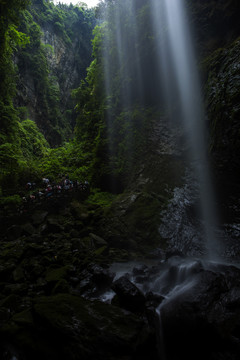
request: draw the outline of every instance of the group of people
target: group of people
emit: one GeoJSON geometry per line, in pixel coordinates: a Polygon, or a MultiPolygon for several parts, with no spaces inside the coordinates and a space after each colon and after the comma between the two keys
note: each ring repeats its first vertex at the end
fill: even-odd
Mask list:
{"type": "Polygon", "coordinates": [[[89,186],[89,182],[86,180],[82,182],[77,180],[73,181],[69,179],[69,175],[62,175],[61,177],[59,176],[60,180],[56,182],[57,181],[50,181],[50,179],[44,177],[42,180],[41,188],[37,188],[37,184],[33,182],[28,182],[26,185],[26,190],[30,193],[22,198],[24,202],[30,202],[54,196],[70,191],[76,190],[84,192],[88,192],[90,188],[89,186]]]}

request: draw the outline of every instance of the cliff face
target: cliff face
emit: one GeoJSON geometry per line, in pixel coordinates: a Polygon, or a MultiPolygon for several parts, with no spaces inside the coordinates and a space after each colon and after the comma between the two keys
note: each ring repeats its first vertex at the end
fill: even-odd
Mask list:
{"type": "Polygon", "coordinates": [[[203,56],[210,53],[218,48],[230,43],[236,39],[240,32],[240,25],[238,16],[240,9],[240,2],[237,0],[186,0],[189,10],[191,21],[193,25],[193,31],[195,35],[198,49],[203,56]]]}
{"type": "Polygon", "coordinates": [[[22,21],[21,30],[29,36],[30,40],[30,44],[24,49],[18,51],[15,61],[18,67],[18,74],[17,95],[15,99],[15,104],[19,109],[21,118],[29,118],[35,121],[46,138],[52,146],[56,146],[60,144],[71,136],[75,121],[74,106],[71,96],[71,91],[79,86],[80,82],[86,75],[86,69],[89,65],[91,61],[91,44],[92,32],[95,22],[93,17],[87,19],[83,9],[64,6],[61,9],[60,5],[55,7],[52,3],[44,3],[47,8],[39,9],[34,5],[25,13],[22,21]],[[51,18],[48,17],[50,12],[51,18]]]}
{"type": "Polygon", "coordinates": [[[71,90],[79,86],[80,81],[86,76],[86,70],[90,63],[91,59],[91,48],[90,43],[88,44],[81,43],[80,39],[77,36],[70,45],[65,43],[63,39],[55,33],[53,27],[47,25],[42,28],[43,35],[42,36],[42,41],[45,46],[49,46],[53,47],[47,53],[47,58],[50,76],[55,77],[60,90],[60,107],[62,112],[67,109],[67,105],[70,99],[70,95],[71,90]]]}
{"type": "Polygon", "coordinates": [[[206,61],[206,66],[208,70],[208,76],[206,84],[206,96],[207,110],[210,121],[212,142],[211,145],[212,151],[215,156],[216,162],[219,168],[228,172],[235,176],[240,175],[239,171],[240,161],[240,147],[239,136],[240,126],[239,122],[240,116],[240,85],[239,81],[240,77],[240,40],[239,38],[228,47],[219,49],[212,54],[206,61]]]}
{"type": "Polygon", "coordinates": [[[234,183],[236,192],[236,185],[239,181],[240,173],[239,169],[240,147],[239,139],[240,125],[240,108],[239,104],[240,98],[240,42],[239,38],[240,34],[240,26],[237,18],[240,8],[240,3],[234,0],[227,1],[197,1],[195,5],[195,16],[193,16],[198,37],[198,45],[201,50],[202,60],[203,89],[209,126],[210,140],[210,149],[217,174],[222,178],[224,182],[234,183]]]}

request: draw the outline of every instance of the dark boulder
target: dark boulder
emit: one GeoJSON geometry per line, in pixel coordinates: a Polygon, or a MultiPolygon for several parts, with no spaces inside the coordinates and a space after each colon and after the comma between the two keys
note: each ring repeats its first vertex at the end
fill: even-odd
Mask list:
{"type": "Polygon", "coordinates": [[[127,310],[131,311],[135,313],[143,312],[145,308],[145,304],[146,300],[144,295],[143,294],[138,288],[138,287],[131,282],[126,275],[121,277],[113,283],[112,288],[116,293],[119,299],[120,306],[121,306],[127,310]]]}
{"type": "Polygon", "coordinates": [[[91,274],[93,275],[93,281],[94,281],[100,286],[106,286],[111,284],[115,275],[115,273],[110,272],[108,268],[104,268],[96,264],[91,264],[88,269],[91,274]]]}
{"type": "Polygon", "coordinates": [[[32,216],[32,220],[34,225],[39,225],[44,222],[44,221],[48,214],[48,212],[43,210],[37,210],[39,211],[35,211],[32,216]]]}
{"type": "Polygon", "coordinates": [[[11,227],[7,229],[7,234],[6,232],[7,239],[11,241],[11,240],[15,240],[18,239],[21,235],[23,231],[23,228],[19,225],[12,225],[11,227]]]}
{"type": "Polygon", "coordinates": [[[239,280],[240,272],[238,268],[221,266],[220,268],[202,271],[196,275],[196,281],[184,291],[181,289],[167,300],[163,301],[160,307],[162,334],[165,340],[167,359],[176,360],[180,358],[191,359],[228,359],[238,360],[240,353],[240,284],[239,280]]]}
{"type": "Polygon", "coordinates": [[[80,282],[78,286],[78,288],[80,292],[80,294],[87,298],[94,298],[100,295],[105,292],[103,291],[109,290],[113,280],[115,274],[109,271],[109,269],[105,268],[102,267],[96,264],[90,264],[87,269],[83,270],[80,275],[80,282]]]}
{"type": "Polygon", "coordinates": [[[145,322],[133,314],[127,314],[119,308],[95,301],[87,301],[80,297],[66,294],[59,294],[54,296],[36,298],[32,309],[27,309],[13,316],[9,322],[0,328],[0,333],[1,337],[0,342],[0,352],[5,347],[5,352],[10,349],[14,349],[17,359],[22,360],[27,360],[34,359],[39,360],[46,359],[57,360],[61,359],[78,360],[110,360],[117,359],[121,360],[125,359],[134,360],[146,359],[155,360],[155,342],[153,334],[149,331],[145,322]]]}

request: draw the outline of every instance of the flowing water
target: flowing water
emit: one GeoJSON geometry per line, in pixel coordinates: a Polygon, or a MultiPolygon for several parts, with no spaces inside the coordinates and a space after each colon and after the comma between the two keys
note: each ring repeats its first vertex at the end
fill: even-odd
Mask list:
{"type": "MultiPolygon", "coordinates": [[[[184,1],[180,0],[151,0],[153,21],[157,32],[157,27],[162,26],[162,22],[165,18],[167,29],[164,42],[167,47],[159,49],[159,55],[165,86],[165,91],[168,108],[173,106],[171,93],[170,80],[166,74],[174,72],[174,86],[177,91],[182,116],[182,121],[190,146],[189,158],[195,173],[197,182],[199,186],[200,205],[201,215],[203,220],[204,236],[206,242],[207,254],[210,260],[219,258],[220,248],[214,229],[217,224],[213,193],[207,156],[207,150],[206,133],[204,125],[205,116],[200,88],[200,84],[191,38],[191,31],[188,25],[186,13],[184,7],[184,1]],[[168,64],[171,64],[172,69],[168,69],[168,64]]],[[[188,263],[181,263],[174,267],[168,267],[151,286],[166,297],[157,310],[160,326],[161,324],[161,309],[169,302],[188,291],[195,285],[197,280],[196,273],[196,269],[199,265],[198,261],[191,261],[188,263]]],[[[195,238],[199,238],[200,232],[198,228],[197,234],[192,234],[191,243],[193,243],[195,238]]],[[[183,233],[178,231],[176,235],[176,240],[179,236],[184,237],[183,233]]],[[[159,352],[160,359],[165,359],[165,355],[159,352]]],[[[164,330],[161,329],[160,340],[162,342],[162,336],[164,330]]],[[[186,229],[189,237],[189,228],[186,229]]]]}
{"type": "MultiPolygon", "coordinates": [[[[152,79],[157,86],[153,85],[155,94],[159,94],[159,102],[164,99],[163,107],[171,123],[182,123],[189,148],[188,155],[189,167],[193,169],[195,178],[198,184],[199,208],[206,247],[205,255],[210,259],[216,260],[220,258],[221,249],[217,234],[218,218],[215,205],[215,199],[208,160],[208,151],[207,136],[205,126],[205,115],[202,98],[200,81],[191,36],[192,31],[188,24],[187,14],[184,6],[185,0],[149,0],[150,12],[150,18],[153,34],[151,38],[152,46],[156,49],[154,65],[154,75],[152,79]]],[[[139,13],[135,3],[128,0],[123,0],[114,6],[107,8],[106,13],[106,25],[103,52],[104,73],[106,97],[106,110],[108,122],[109,140],[109,157],[115,162],[117,154],[117,145],[112,134],[116,133],[116,120],[112,114],[113,109],[120,105],[124,115],[121,119],[122,129],[131,128],[131,118],[128,111],[134,103],[134,99],[138,98],[140,102],[144,100],[144,71],[143,64],[139,58],[139,13]],[[121,86],[117,90],[118,98],[113,98],[113,94],[116,94],[116,87],[120,82],[121,86]],[[132,78],[136,79],[134,84],[132,84],[132,78]],[[129,38],[129,30],[133,32],[129,38]],[[118,69],[116,74],[116,64],[118,69]]],[[[125,139],[129,153],[127,158],[131,159],[133,136],[130,130],[125,139]]]]}
{"type": "Polygon", "coordinates": [[[174,106],[171,95],[173,85],[177,94],[180,103],[182,121],[190,146],[189,157],[191,165],[194,169],[197,181],[199,182],[200,208],[204,225],[205,237],[208,255],[209,259],[215,259],[219,258],[220,249],[214,229],[217,225],[217,220],[216,209],[214,205],[215,199],[212,186],[209,166],[207,156],[207,139],[205,125],[205,117],[201,91],[201,86],[191,39],[191,29],[189,28],[183,0],[151,0],[153,10],[152,13],[154,25],[159,27],[165,19],[167,29],[164,34],[165,38],[163,42],[166,47],[159,49],[160,59],[160,64],[163,64],[162,70],[166,91],[167,103],[170,108],[174,106]],[[170,79],[166,74],[174,73],[174,78],[170,77],[173,84],[169,90],[169,85],[170,79]],[[167,64],[171,64],[170,70],[167,64]]]}
{"type": "MultiPolygon", "coordinates": [[[[189,161],[189,168],[193,173],[188,179],[191,183],[186,182],[184,189],[176,189],[173,201],[189,205],[198,197],[199,210],[201,221],[196,224],[181,224],[181,228],[174,225],[179,223],[175,217],[180,213],[168,212],[167,225],[164,229],[164,221],[160,231],[162,235],[168,237],[167,233],[169,228],[177,230],[174,236],[176,249],[186,253],[190,251],[190,255],[205,255],[208,259],[208,268],[212,261],[220,261],[222,249],[220,244],[217,227],[218,223],[215,205],[215,199],[208,160],[208,153],[207,136],[205,126],[205,115],[201,91],[201,86],[191,36],[191,29],[188,24],[187,14],[183,0],[149,0],[151,11],[151,20],[155,35],[159,69],[156,75],[161,83],[161,89],[165,102],[165,110],[171,122],[182,121],[189,147],[188,157],[189,161]],[[185,237],[187,240],[181,249],[185,237]],[[178,110],[176,119],[176,106],[178,110]]],[[[163,349],[161,317],[161,310],[168,303],[188,292],[195,286],[198,280],[198,274],[203,265],[199,260],[193,259],[184,260],[175,258],[161,266],[161,272],[149,276],[148,282],[142,282],[132,275],[131,279],[144,293],[153,292],[165,297],[155,312],[159,315],[159,347],[163,349]]],[[[131,103],[132,97],[130,83],[130,74],[132,69],[127,66],[128,43],[125,30],[121,21],[121,13],[118,8],[111,16],[115,23],[115,41],[117,48],[117,60],[125,83],[122,87],[121,100],[123,108],[127,108],[131,103]]],[[[106,87],[109,97],[114,86],[114,82],[111,78],[111,66],[107,52],[105,52],[105,77],[106,87]]],[[[136,70],[138,77],[137,86],[139,94],[143,94],[141,73],[142,73],[141,65],[137,63],[136,70]]],[[[136,16],[135,9],[130,6],[129,11],[129,16],[134,24],[136,43],[138,38],[137,25],[134,21],[136,16]]],[[[126,271],[118,269],[117,276],[123,275],[126,271]]],[[[160,350],[160,359],[165,359],[164,351],[160,350]]],[[[129,6],[129,1],[122,0],[123,6],[129,6]]],[[[138,50],[135,46],[135,57],[138,57],[138,50]]],[[[106,297],[108,301],[113,294],[111,292],[106,297]]],[[[187,214],[179,214],[184,218],[187,214]]]]}

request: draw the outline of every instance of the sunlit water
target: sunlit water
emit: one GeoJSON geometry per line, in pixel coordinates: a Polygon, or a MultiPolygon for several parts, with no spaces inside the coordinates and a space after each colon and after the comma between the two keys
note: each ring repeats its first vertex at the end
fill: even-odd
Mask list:
{"type": "MultiPolygon", "coordinates": [[[[177,92],[180,106],[182,122],[190,145],[189,159],[194,171],[199,187],[200,204],[202,216],[207,255],[208,259],[219,259],[219,255],[221,251],[219,243],[216,237],[217,218],[214,203],[214,199],[207,156],[207,148],[206,133],[204,124],[205,118],[200,87],[200,83],[190,35],[191,31],[187,23],[187,19],[183,0],[151,0],[153,21],[156,31],[161,31],[162,24],[165,18],[166,24],[165,38],[161,36],[162,42],[165,46],[159,45],[159,61],[162,67],[166,104],[170,116],[173,103],[173,87],[177,92]],[[174,78],[166,76],[172,73],[174,74],[174,78]],[[168,83],[173,80],[174,87],[168,83]]],[[[189,291],[196,285],[197,279],[195,272],[198,262],[192,261],[188,263],[182,263],[178,264],[175,272],[167,268],[156,281],[152,285],[154,290],[163,294],[166,297],[157,310],[160,326],[161,324],[161,310],[166,303],[189,291]]],[[[159,353],[161,359],[165,359],[165,354],[159,353]]],[[[161,328],[160,342],[164,334],[161,328]]]]}
{"type": "MultiPolygon", "coordinates": [[[[182,122],[189,145],[189,168],[193,169],[197,184],[200,208],[207,259],[212,261],[220,259],[221,248],[217,239],[217,216],[214,204],[215,200],[208,161],[207,148],[207,141],[205,125],[205,116],[201,91],[201,86],[191,39],[191,30],[188,25],[188,20],[183,0],[150,0],[149,3],[151,8],[152,24],[155,33],[155,37],[159,67],[159,77],[165,101],[165,109],[170,121],[182,122]],[[177,106],[178,112],[174,111],[177,106]]],[[[161,274],[156,276],[147,283],[137,285],[143,292],[152,291],[164,296],[164,300],[157,310],[159,317],[159,325],[161,329],[161,309],[167,303],[189,291],[197,284],[196,269],[200,266],[198,260],[190,260],[174,264],[168,264],[161,274]]],[[[122,36],[123,32],[121,18],[121,13],[118,8],[113,15],[115,23],[115,41],[117,48],[117,61],[122,72],[122,76],[125,82],[121,96],[122,105],[123,109],[131,105],[132,96],[127,82],[130,77],[131,69],[126,65],[127,51],[127,39],[122,36]]],[[[110,97],[113,86],[108,55],[105,53],[105,75],[106,87],[110,97]]],[[[141,79],[141,69],[137,68],[138,77],[137,88],[143,86],[141,79]]],[[[135,21],[134,11],[132,7],[129,15],[135,21]]],[[[111,300],[112,292],[106,294],[106,301],[111,300]]],[[[198,233],[192,235],[192,240],[198,241],[198,233]]],[[[159,341],[163,349],[162,333],[160,334],[159,341]]],[[[138,39],[137,27],[135,22],[135,38],[138,39]]],[[[121,276],[124,272],[118,269],[117,276],[121,276]]],[[[164,352],[159,355],[164,360],[164,352]]],[[[122,0],[127,7],[128,1],[122,0]]],[[[136,50],[135,57],[139,55],[136,50]]],[[[184,236],[183,232],[178,236],[184,236]]]]}
{"type": "Polygon", "coordinates": [[[215,259],[219,258],[220,249],[215,230],[217,222],[216,210],[214,204],[214,198],[208,161],[207,156],[207,141],[205,125],[205,118],[204,109],[202,101],[201,88],[197,67],[191,40],[191,29],[189,28],[183,0],[151,0],[153,22],[157,31],[161,31],[158,27],[163,28],[163,21],[166,22],[166,29],[161,38],[163,43],[159,45],[159,61],[162,66],[162,71],[165,91],[168,108],[174,107],[172,92],[177,90],[177,96],[179,100],[182,121],[190,146],[189,157],[191,165],[194,169],[196,177],[199,182],[200,201],[204,227],[207,251],[207,254],[210,259],[215,259]],[[168,74],[175,74],[169,78],[168,74]]]}
{"type": "MultiPolygon", "coordinates": [[[[185,134],[189,144],[189,166],[194,169],[195,176],[199,184],[200,210],[203,223],[206,253],[209,259],[219,259],[221,251],[216,232],[218,223],[215,204],[215,199],[208,160],[208,149],[205,125],[205,114],[202,100],[201,87],[196,61],[191,38],[191,33],[183,0],[149,0],[152,28],[155,35],[151,40],[154,44],[159,69],[153,69],[157,72],[155,78],[159,80],[159,87],[155,89],[159,94],[159,100],[163,98],[165,102],[165,110],[171,122],[181,123],[185,130],[185,134]]],[[[111,24],[111,31],[106,31],[103,49],[105,89],[106,93],[106,111],[109,131],[109,156],[114,160],[116,153],[116,143],[111,140],[111,133],[115,132],[114,118],[111,111],[116,105],[112,95],[116,90],[115,86],[120,78],[121,84],[119,90],[119,103],[125,114],[121,121],[129,124],[128,111],[133,104],[132,100],[135,95],[133,91],[138,94],[138,99],[143,98],[144,90],[143,71],[141,64],[138,60],[134,61],[134,66],[129,59],[129,53],[133,59],[139,59],[138,47],[139,41],[137,17],[137,12],[130,0],[123,0],[115,7],[109,7],[106,11],[106,18],[111,24]],[[129,41],[126,24],[131,24],[134,32],[129,41]],[[134,88],[131,82],[131,75],[135,71],[137,81],[134,88]],[[122,21],[125,7],[128,12],[127,21],[122,21]],[[119,68],[118,74],[114,73],[113,62],[119,68]],[[115,49],[111,48],[114,43],[115,49]]],[[[132,135],[128,134],[127,139],[129,152],[131,152],[132,135]]],[[[131,159],[131,153],[128,158],[131,159]]]]}

